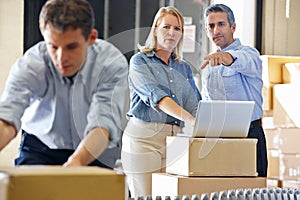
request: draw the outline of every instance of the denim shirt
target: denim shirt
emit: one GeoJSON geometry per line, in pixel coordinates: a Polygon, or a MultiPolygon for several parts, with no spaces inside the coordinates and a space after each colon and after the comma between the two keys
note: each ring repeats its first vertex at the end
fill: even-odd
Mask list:
{"type": "Polygon", "coordinates": [[[247,46],[241,45],[240,40],[235,38],[234,42],[227,47],[221,50],[223,52],[227,52],[231,54],[235,60],[232,65],[228,66],[223,65],[212,67],[208,66],[205,70],[208,70],[203,73],[204,77],[203,79],[205,88],[208,92],[209,98],[215,100],[233,100],[250,101],[254,101],[255,103],[254,109],[252,117],[252,121],[256,120],[262,117],[263,113],[262,106],[262,87],[263,83],[262,78],[262,62],[259,56],[259,52],[255,48],[247,46]]]}
{"type": "Polygon", "coordinates": [[[183,122],[165,113],[158,108],[158,102],[164,97],[168,96],[183,108],[195,116],[197,108],[198,102],[202,98],[196,86],[191,68],[185,61],[179,62],[174,59],[173,54],[169,59],[169,65],[162,61],[154,51],[151,52],[146,54],[140,52],[136,54],[131,58],[130,63],[129,77],[130,95],[131,102],[130,103],[130,109],[126,116],[130,117],[134,117],[147,122],[155,122],[180,125],[180,126],[184,126],[183,122]]]}
{"type": "Polygon", "coordinates": [[[110,132],[110,147],[117,147],[121,136],[121,123],[126,117],[125,103],[128,102],[128,63],[126,59],[118,49],[104,40],[97,39],[95,43],[89,47],[87,57],[84,64],[73,80],[61,76],[54,66],[47,51],[46,42],[40,42],[27,51],[13,66],[9,75],[7,83],[0,102],[0,118],[14,125],[17,130],[23,129],[27,132],[35,135],[50,148],[55,149],[76,149],[81,139],[85,137],[91,129],[98,127],[104,127],[110,132]]]}

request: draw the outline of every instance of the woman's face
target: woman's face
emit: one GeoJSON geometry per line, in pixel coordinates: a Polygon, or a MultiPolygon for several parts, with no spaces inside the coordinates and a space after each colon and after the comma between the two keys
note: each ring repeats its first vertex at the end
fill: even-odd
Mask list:
{"type": "Polygon", "coordinates": [[[162,49],[171,52],[175,49],[183,34],[183,30],[182,26],[179,21],[178,18],[170,14],[166,14],[166,15],[162,17],[160,21],[159,21],[154,33],[157,38],[157,44],[156,49],[162,49]]]}

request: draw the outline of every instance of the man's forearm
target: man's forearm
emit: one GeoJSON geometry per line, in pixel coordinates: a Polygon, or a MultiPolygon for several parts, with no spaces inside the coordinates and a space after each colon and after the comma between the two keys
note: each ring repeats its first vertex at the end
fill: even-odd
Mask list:
{"type": "Polygon", "coordinates": [[[16,130],[14,126],[2,120],[0,120],[0,150],[2,150],[16,135],[16,130]]]}
{"type": "Polygon", "coordinates": [[[106,129],[102,128],[96,128],[92,130],[91,130],[88,134],[82,141],[78,147],[75,151],[64,165],[65,166],[84,166],[89,164],[97,158],[107,147],[109,143],[109,133],[106,129]]]}

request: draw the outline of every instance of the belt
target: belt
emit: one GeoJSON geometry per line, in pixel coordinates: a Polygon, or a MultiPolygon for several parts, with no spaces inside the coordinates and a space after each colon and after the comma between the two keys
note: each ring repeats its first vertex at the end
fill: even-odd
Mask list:
{"type": "Polygon", "coordinates": [[[133,117],[129,119],[135,124],[143,127],[166,132],[178,133],[182,133],[182,127],[181,127],[177,125],[168,124],[155,122],[145,122],[139,119],[133,117]]]}

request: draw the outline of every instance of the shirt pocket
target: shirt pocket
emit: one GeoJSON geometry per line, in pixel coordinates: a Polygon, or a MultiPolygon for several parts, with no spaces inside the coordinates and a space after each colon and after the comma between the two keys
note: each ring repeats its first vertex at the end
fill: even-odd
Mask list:
{"type": "Polygon", "coordinates": [[[239,87],[241,87],[240,74],[234,70],[232,70],[228,68],[224,68],[221,74],[223,81],[225,89],[228,94],[228,92],[230,93],[234,91],[239,87]]]}

